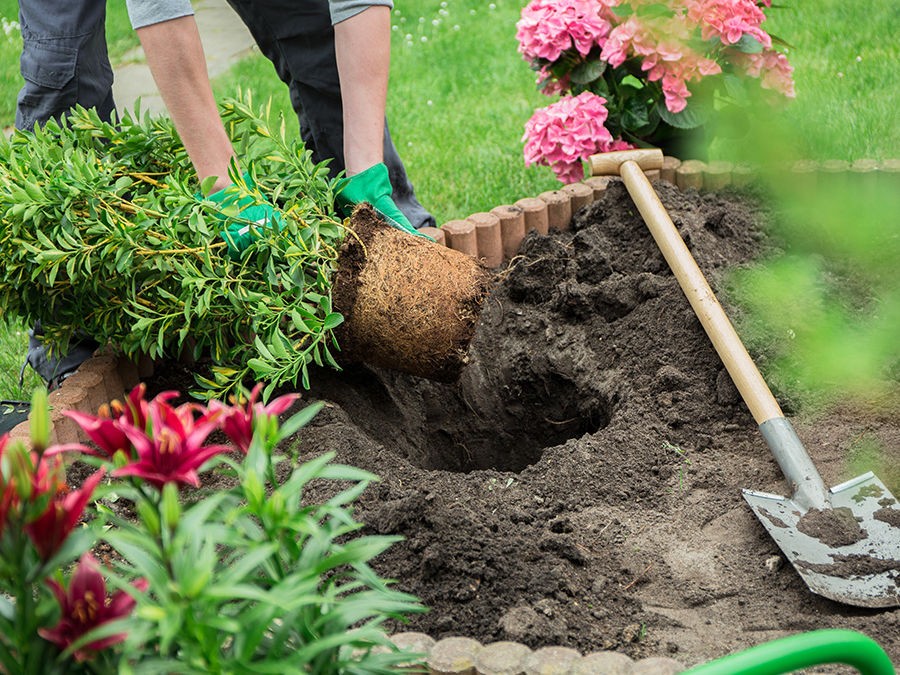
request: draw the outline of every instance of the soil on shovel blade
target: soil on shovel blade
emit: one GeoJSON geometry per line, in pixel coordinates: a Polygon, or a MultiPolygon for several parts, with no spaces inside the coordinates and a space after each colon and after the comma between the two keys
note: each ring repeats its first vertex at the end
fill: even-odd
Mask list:
{"type": "MultiPolygon", "coordinates": [[[[858,629],[878,641],[895,662],[900,662],[900,610],[863,610],[813,596],[742,499],[741,487],[788,494],[782,475],[703,330],[621,184],[613,183],[603,199],[577,215],[571,232],[527,236],[518,256],[501,274],[482,313],[468,364],[457,384],[444,384],[356,365],[340,373],[318,370],[305,400],[326,400],[326,408],[295,439],[306,456],[336,450],[338,460],[381,476],[356,503],[355,515],[373,532],[405,537],[376,561],[376,571],[422,599],[431,611],[393,629],[425,632],[437,639],[458,634],[486,643],[513,639],[534,648],[556,644],[583,651],[619,650],[634,658],[669,655],[688,667],[785,635],[823,628],[858,629]]],[[[714,288],[726,268],[751,262],[761,254],[766,214],[744,195],[684,193],[657,182],[660,197],[714,288]]],[[[860,437],[874,440],[900,465],[900,420],[889,414],[833,413],[810,421],[795,420],[798,432],[827,485],[835,485],[862,472],[847,462],[860,437]]],[[[879,478],[900,495],[900,471],[879,478]]],[[[310,491],[309,499],[325,499],[325,486],[310,491]]]]}

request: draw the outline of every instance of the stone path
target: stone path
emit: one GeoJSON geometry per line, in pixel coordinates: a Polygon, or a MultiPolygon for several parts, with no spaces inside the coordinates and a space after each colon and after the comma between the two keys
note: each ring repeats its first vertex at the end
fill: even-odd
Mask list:
{"type": "MultiPolygon", "coordinates": [[[[223,74],[237,61],[253,53],[255,44],[249,32],[236,14],[224,0],[194,0],[193,5],[197,22],[207,59],[207,66],[211,79],[223,74]]],[[[136,99],[141,98],[141,110],[159,114],[166,111],[141,49],[137,48],[123,58],[121,64],[114,66],[115,80],[113,87],[115,100],[120,110],[133,109],[136,99]]]]}

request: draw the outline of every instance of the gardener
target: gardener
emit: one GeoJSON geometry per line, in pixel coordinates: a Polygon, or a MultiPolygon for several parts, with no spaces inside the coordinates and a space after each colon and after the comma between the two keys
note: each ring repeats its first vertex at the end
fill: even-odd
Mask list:
{"type": "MultiPolygon", "coordinates": [[[[390,0],[331,0],[329,6],[334,32],[335,62],[341,84],[338,92],[343,103],[343,149],[347,178],[337,198],[346,209],[363,201],[371,203],[391,225],[413,234],[418,234],[392,200],[392,188],[383,159],[384,120],[390,52],[390,0]]],[[[214,176],[213,193],[229,186],[228,167],[236,158],[218,113],[208,78],[202,46],[194,19],[189,15],[175,16],[190,11],[189,0],[128,0],[129,13],[140,38],[151,70],[181,138],[201,180],[214,176]]],[[[239,252],[248,246],[251,233],[236,223],[228,228],[230,253],[239,252]]],[[[269,8],[268,17],[280,19],[287,12],[271,0],[249,0],[244,10],[252,17],[256,16],[255,7],[269,8]]],[[[241,214],[246,219],[269,220],[273,214],[258,213],[262,209],[257,205],[253,216],[241,214]]],[[[280,24],[274,24],[264,32],[282,35],[280,24]]],[[[303,12],[294,10],[293,15],[299,26],[304,22],[303,12]]],[[[267,16],[264,12],[256,19],[257,25],[264,24],[267,16]]]]}
{"type": "MultiPolygon", "coordinates": [[[[103,119],[109,120],[115,107],[112,92],[113,73],[109,63],[105,39],[105,3],[92,0],[68,0],[63,4],[52,0],[21,0],[19,4],[23,39],[21,70],[26,82],[18,97],[16,127],[27,130],[52,118],[60,118],[75,104],[96,109],[103,119]]],[[[272,2],[229,1],[249,27],[264,54],[273,62],[280,77],[290,87],[291,99],[298,116],[302,136],[315,161],[332,160],[329,167],[333,175],[345,169],[343,147],[342,103],[336,63],[335,42],[327,0],[315,0],[275,9],[272,2]]],[[[387,124],[381,120],[384,163],[393,185],[393,200],[416,228],[434,225],[434,219],[417,200],[401,160],[390,137],[387,124]]],[[[59,358],[50,357],[38,338],[41,326],[36,326],[31,336],[27,361],[53,388],[98,347],[89,337],[71,345],[68,353],[59,358]]],[[[134,2],[135,25],[151,27],[150,11],[158,22],[188,17],[193,13],[188,0],[146,3],[134,2]]],[[[227,175],[220,167],[214,175],[227,175]]],[[[205,67],[201,79],[206,80],[205,67]]]]}

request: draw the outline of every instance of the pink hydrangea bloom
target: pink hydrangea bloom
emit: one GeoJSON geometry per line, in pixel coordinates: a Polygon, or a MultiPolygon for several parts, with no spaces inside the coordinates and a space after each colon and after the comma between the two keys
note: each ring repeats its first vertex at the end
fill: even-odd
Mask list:
{"type": "Polygon", "coordinates": [[[596,44],[601,47],[611,28],[610,23],[600,15],[600,5],[594,0],[532,0],[522,11],[520,20],[516,25],[520,51],[528,61],[543,59],[549,61],[557,61],[562,53],[574,47],[582,56],[586,56],[596,44]]]}
{"type": "Polygon", "coordinates": [[[621,139],[615,139],[603,152],[609,152],[627,150],[634,149],[636,146],[621,139]]]}
{"type": "Polygon", "coordinates": [[[607,151],[614,141],[609,131],[604,125],[608,115],[605,99],[590,92],[584,92],[577,96],[564,97],[556,103],[536,111],[526,124],[524,137],[525,145],[524,152],[526,167],[535,164],[549,166],[563,183],[576,182],[584,178],[582,161],[594,153],[607,151]]]}
{"type": "MultiPolygon", "coordinates": [[[[520,52],[533,63],[540,63],[538,85],[545,94],[565,94],[580,89],[568,76],[596,45],[600,47],[600,59],[619,72],[628,60],[628,72],[644,82],[657,83],[668,112],[679,113],[687,108],[693,84],[722,72],[724,67],[732,65],[748,76],[760,78],[762,87],[793,97],[792,69],[785,56],[772,48],[772,39],[762,27],[765,18],[764,7],[771,7],[771,0],[663,0],[662,4],[657,0],[532,0],[522,14],[519,29],[520,52]],[[748,36],[763,46],[760,53],[748,55],[743,48],[748,36]],[[644,75],[635,72],[632,67],[636,62],[644,75]],[[620,5],[630,11],[612,11],[620,5]],[[582,58],[571,58],[576,49],[582,58]],[[576,26],[582,19],[589,23],[576,26]]],[[[550,107],[536,113],[527,125],[526,164],[539,163],[552,167],[562,181],[570,182],[581,177],[580,160],[589,154],[607,149],[612,141],[598,136],[592,140],[590,149],[583,149],[574,135],[567,135],[563,127],[575,124],[570,120],[560,124],[559,118],[575,114],[567,107],[580,97],[569,97],[569,103],[558,109],[550,107]]],[[[606,113],[599,122],[605,131],[606,113]]],[[[616,118],[611,126],[616,127],[622,122],[616,118]]]]}
{"type": "Polygon", "coordinates": [[[771,37],[760,27],[766,16],[754,0],[687,0],[689,19],[701,27],[701,37],[705,40],[718,37],[724,45],[736,44],[745,34],[750,35],[767,48],[771,47],[771,37]]]}
{"type": "Polygon", "coordinates": [[[628,57],[633,42],[641,29],[640,23],[635,18],[629,18],[628,20],[612,29],[603,46],[600,58],[614,67],[620,66],[628,57]]]}
{"type": "Polygon", "coordinates": [[[793,98],[795,94],[794,83],[792,74],[794,69],[789,63],[785,55],[774,50],[766,50],[756,54],[736,54],[733,58],[736,65],[741,68],[746,75],[761,79],[761,86],[766,89],[776,91],[789,98],[793,98]]]}

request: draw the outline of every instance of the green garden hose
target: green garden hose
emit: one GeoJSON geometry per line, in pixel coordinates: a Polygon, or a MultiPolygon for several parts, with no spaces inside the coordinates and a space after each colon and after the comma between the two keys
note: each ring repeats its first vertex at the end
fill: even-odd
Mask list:
{"type": "Polygon", "coordinates": [[[895,669],[885,651],[873,640],[864,634],[848,630],[829,629],[810,632],[775,640],[716,660],[688,670],[683,675],[777,675],[821,664],[842,663],[855,667],[863,675],[896,675],[895,669]]]}

